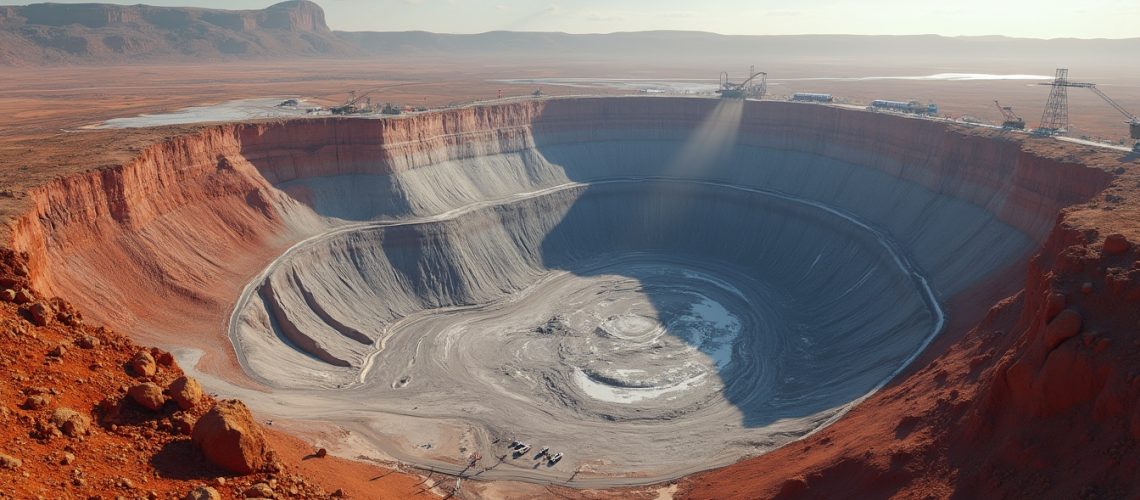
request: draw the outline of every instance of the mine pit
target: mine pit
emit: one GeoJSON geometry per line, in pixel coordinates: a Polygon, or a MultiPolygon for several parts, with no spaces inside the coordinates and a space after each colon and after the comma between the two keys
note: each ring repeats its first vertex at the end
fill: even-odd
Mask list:
{"type": "Polygon", "coordinates": [[[202,127],[152,148],[118,171],[56,181],[37,193],[39,203],[13,236],[38,259],[40,287],[65,290],[94,317],[174,352],[214,392],[242,397],[257,412],[281,420],[331,423],[356,435],[354,454],[395,460],[446,472],[460,472],[475,452],[494,465],[513,439],[565,453],[558,463],[507,457],[480,478],[593,486],[640,484],[675,478],[762,454],[821,429],[897,376],[944,329],[953,297],[1023,263],[1048,235],[1060,208],[1094,194],[1108,178],[1046,160],[1008,161],[1020,154],[1017,143],[952,130],[945,124],[824,106],[691,98],[626,97],[550,99],[461,108],[382,120],[321,118],[202,127]]]}

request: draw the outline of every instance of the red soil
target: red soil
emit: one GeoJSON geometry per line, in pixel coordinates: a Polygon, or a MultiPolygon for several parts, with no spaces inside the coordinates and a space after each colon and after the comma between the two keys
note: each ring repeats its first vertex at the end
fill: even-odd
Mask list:
{"type": "Polygon", "coordinates": [[[215,403],[208,395],[193,409],[180,412],[172,401],[159,411],[149,411],[128,400],[126,389],[145,380],[164,387],[183,374],[173,359],[161,351],[145,349],[113,330],[84,323],[82,316],[63,300],[45,298],[29,288],[27,260],[10,250],[0,249],[0,284],[3,288],[30,292],[31,303],[17,304],[5,298],[0,304],[0,332],[5,346],[0,355],[0,453],[19,461],[18,467],[0,469],[0,497],[83,498],[100,495],[120,495],[124,497],[180,498],[195,486],[211,485],[226,497],[236,497],[258,482],[273,483],[278,494],[289,498],[324,498],[339,489],[348,496],[358,498],[407,498],[436,496],[416,488],[417,478],[364,464],[331,457],[307,458],[314,450],[293,438],[269,431],[271,445],[279,463],[269,469],[239,477],[210,464],[190,443],[190,438],[179,422],[192,423],[215,403]],[[50,416],[58,408],[69,408],[91,421],[87,429],[68,435],[50,422],[50,416]],[[127,366],[131,357],[143,350],[155,353],[159,366],[154,376],[136,376],[127,366]],[[48,312],[46,324],[37,327],[29,311],[41,303],[48,312]],[[28,402],[34,396],[46,402],[42,407],[28,402]]]}

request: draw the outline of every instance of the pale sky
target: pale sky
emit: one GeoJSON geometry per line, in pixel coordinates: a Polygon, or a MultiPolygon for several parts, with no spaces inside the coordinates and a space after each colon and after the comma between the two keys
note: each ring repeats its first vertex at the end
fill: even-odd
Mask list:
{"type": "MultiPolygon", "coordinates": [[[[1038,38],[1140,38],[1140,0],[698,0],[317,0],[325,10],[328,23],[336,31],[392,31],[421,30],[445,33],[476,33],[497,30],[590,33],[654,30],[694,30],[730,34],[886,34],[997,35],[1038,38]]],[[[273,4],[273,0],[102,0],[110,3],[190,6],[233,9],[258,9],[273,4]]],[[[87,3],[101,0],[51,0],[60,3],[87,3]]]]}

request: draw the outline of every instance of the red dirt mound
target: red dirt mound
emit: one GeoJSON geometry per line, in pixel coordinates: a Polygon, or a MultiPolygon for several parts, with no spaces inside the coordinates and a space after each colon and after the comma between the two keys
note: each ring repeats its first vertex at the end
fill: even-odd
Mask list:
{"type": "Polygon", "coordinates": [[[0,295],[0,337],[5,347],[0,356],[0,497],[82,498],[115,497],[180,498],[198,486],[211,486],[226,498],[235,497],[261,482],[282,498],[327,498],[339,489],[342,495],[361,498],[408,498],[434,495],[416,486],[417,479],[407,475],[331,457],[315,460],[304,460],[312,451],[296,440],[270,433],[270,455],[264,466],[250,475],[238,476],[212,464],[192,443],[189,435],[194,423],[216,403],[210,395],[199,396],[198,404],[186,409],[160,392],[154,409],[144,407],[128,395],[130,388],[147,384],[167,389],[184,375],[169,353],[143,348],[108,328],[85,324],[80,314],[62,299],[43,297],[29,287],[25,256],[0,248],[0,286],[15,293],[0,295]],[[144,351],[154,364],[139,372],[130,367],[137,354],[144,351]],[[376,479],[371,482],[350,475],[376,479]]]}

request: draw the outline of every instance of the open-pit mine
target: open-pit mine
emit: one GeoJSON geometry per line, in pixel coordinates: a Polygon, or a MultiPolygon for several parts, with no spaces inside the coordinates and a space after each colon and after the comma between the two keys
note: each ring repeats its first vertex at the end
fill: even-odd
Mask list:
{"type": "Polygon", "coordinates": [[[1034,153],[999,132],[970,131],[935,121],[820,105],[702,98],[602,97],[518,100],[381,119],[313,118],[183,127],[119,167],[60,177],[32,191],[31,209],[12,228],[14,247],[27,252],[34,286],[48,294],[66,295],[91,318],[171,351],[212,392],[244,399],[258,415],[283,421],[329,423],[349,432],[343,454],[400,462],[452,474],[583,487],[658,483],[762,454],[821,431],[896,378],[957,318],[961,329],[982,319],[986,307],[950,307],[1003,275],[1022,281],[1029,257],[1046,243],[1063,208],[1090,200],[1111,184],[1112,172],[1034,153]],[[564,456],[556,463],[534,456],[543,446],[564,456]],[[508,447],[514,440],[534,447],[521,455],[508,447]]]}

